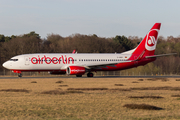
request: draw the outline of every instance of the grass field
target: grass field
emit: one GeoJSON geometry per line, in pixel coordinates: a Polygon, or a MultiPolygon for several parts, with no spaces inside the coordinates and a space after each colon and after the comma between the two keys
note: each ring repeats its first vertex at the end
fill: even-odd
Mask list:
{"type": "Polygon", "coordinates": [[[153,120],[162,119],[180,119],[180,80],[176,78],[171,78],[167,79],[163,78],[157,79],[123,78],[55,78],[47,79],[49,78],[39,79],[18,79],[0,79],[0,120],[7,119],[21,119],[31,120],[38,119],[38,120],[45,119],[54,120],[58,119],[67,120],[88,120],[92,120],[96,119],[103,120],[118,120],[127,119],[144,120],[155,119],[153,120]]]}

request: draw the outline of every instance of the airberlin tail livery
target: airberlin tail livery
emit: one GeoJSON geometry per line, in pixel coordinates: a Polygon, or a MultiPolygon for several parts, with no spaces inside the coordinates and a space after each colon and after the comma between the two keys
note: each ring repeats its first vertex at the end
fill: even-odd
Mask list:
{"type": "Polygon", "coordinates": [[[160,29],[161,23],[155,23],[154,25],[145,37],[141,42],[135,49],[119,54],[118,53],[112,54],[85,54],[77,53],[73,52],[72,54],[66,53],[43,53],[29,54],[19,55],[14,57],[7,61],[3,64],[4,67],[11,70],[16,73],[18,73],[19,78],[20,77],[22,76],[21,72],[34,71],[40,72],[41,71],[47,71],[51,74],[62,74],[75,75],[78,77],[80,77],[86,73],[88,77],[93,77],[93,71],[110,71],[121,70],[136,67],[142,65],[144,65],[155,60],[156,58],[157,57],[166,55],[170,55],[172,54],[154,55],[154,54],[157,42],[158,33],[160,29]]]}

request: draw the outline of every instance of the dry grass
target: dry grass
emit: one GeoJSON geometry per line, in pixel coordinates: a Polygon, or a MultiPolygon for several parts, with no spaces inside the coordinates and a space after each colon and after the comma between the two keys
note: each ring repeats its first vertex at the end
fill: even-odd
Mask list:
{"type": "Polygon", "coordinates": [[[67,93],[64,91],[55,90],[52,90],[48,91],[44,91],[40,93],[42,94],[46,94],[57,95],[61,95],[67,93]]]}
{"type": "MultiPolygon", "coordinates": [[[[133,88],[126,88],[128,89],[120,88],[111,88],[113,89],[105,88],[69,88],[66,90],[75,90],[90,91],[100,91],[98,90],[102,91],[104,90],[108,91],[106,90],[113,91],[125,91],[140,90],[169,90],[180,91],[180,87],[173,87],[167,86],[163,86],[161,87],[139,87],[135,88],[137,87],[133,88]]],[[[134,83],[133,81],[132,83],[134,83]]]]}
{"type": "Polygon", "coordinates": [[[110,91],[131,91],[131,89],[121,88],[114,88],[110,89],[110,91]]]}
{"type": "Polygon", "coordinates": [[[176,94],[178,95],[171,95],[171,97],[180,97],[180,94],[176,94]]]}
{"type": "Polygon", "coordinates": [[[164,86],[160,87],[141,87],[135,88],[137,87],[131,88],[129,89],[133,90],[171,90],[176,88],[175,86],[175,88],[168,86],[164,86]]]}
{"type": "Polygon", "coordinates": [[[150,78],[146,80],[152,81],[156,81],[160,80],[164,82],[169,81],[167,78],[150,78]]]}
{"type": "Polygon", "coordinates": [[[31,90],[21,89],[1,89],[0,91],[9,92],[22,92],[29,93],[30,91],[31,90]]]}
{"type": "Polygon", "coordinates": [[[36,81],[32,81],[31,83],[38,83],[36,81]]]}
{"type": "Polygon", "coordinates": [[[122,84],[113,84],[116,86],[125,86],[122,84]]]}
{"type": "Polygon", "coordinates": [[[134,81],[131,83],[138,83],[140,82],[134,81]]]}
{"type": "Polygon", "coordinates": [[[65,91],[55,90],[51,90],[49,91],[45,91],[41,92],[41,94],[45,94],[58,95],[63,95],[69,93],[84,93],[81,91],[65,91]]]}
{"type": "Polygon", "coordinates": [[[68,85],[59,85],[59,87],[68,87],[68,85]]]}
{"type": "Polygon", "coordinates": [[[143,81],[143,79],[138,79],[138,81],[143,81]]]}
{"type": "Polygon", "coordinates": [[[180,88],[179,83],[175,78],[168,78],[168,81],[162,83],[162,79],[154,80],[150,80],[144,79],[140,82],[138,78],[63,78],[63,79],[63,84],[58,84],[55,82],[62,80],[62,78],[56,78],[30,79],[19,78],[15,79],[0,79],[0,119],[24,119],[29,120],[58,119],[75,120],[92,119],[90,120],[99,119],[105,119],[109,120],[111,119],[118,120],[122,119],[129,120],[133,119],[137,120],[144,119],[180,119],[180,110],[179,97],[179,92],[180,88]],[[136,104],[135,109],[131,109],[123,106],[131,106],[136,104]],[[163,110],[152,110],[156,108],[163,108],[163,110]],[[116,86],[114,85],[120,83],[124,86],[116,86]],[[32,84],[31,81],[36,81],[36,84],[32,84]],[[134,81],[138,81],[138,84],[132,83],[134,81]],[[29,92],[23,92],[23,90],[27,90],[29,92]],[[64,85],[68,86],[59,86],[64,84],[64,85]],[[162,97],[164,98],[158,99],[158,98],[162,97]]]}
{"type": "Polygon", "coordinates": [[[126,104],[122,107],[124,107],[132,109],[139,109],[152,110],[161,110],[164,108],[157,107],[152,105],[144,104],[126,104]]]}
{"type": "Polygon", "coordinates": [[[128,98],[138,98],[142,99],[147,98],[157,99],[164,98],[160,96],[128,96],[128,98]]]}
{"type": "Polygon", "coordinates": [[[63,83],[63,81],[58,81],[55,83],[63,83]]]}
{"type": "Polygon", "coordinates": [[[89,91],[95,91],[100,90],[100,91],[104,90],[108,90],[108,88],[69,88],[66,90],[76,90],[89,91]]]}

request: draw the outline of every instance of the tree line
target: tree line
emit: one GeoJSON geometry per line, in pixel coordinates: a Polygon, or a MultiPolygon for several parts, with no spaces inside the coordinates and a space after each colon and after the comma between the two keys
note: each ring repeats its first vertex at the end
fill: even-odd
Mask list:
{"type": "MultiPolygon", "coordinates": [[[[117,35],[117,36],[111,38],[107,38],[99,37],[96,34],[90,35],[74,34],[67,37],[62,37],[61,35],[57,34],[49,34],[46,39],[41,39],[40,35],[33,31],[31,32],[26,34],[15,36],[17,35],[8,36],[0,35],[0,63],[1,65],[6,61],[12,57],[18,55],[22,54],[37,53],[70,53],[74,50],[75,50],[79,53],[120,53],[135,48],[143,38],[142,38],[135,36],[129,36],[129,37],[117,35]]],[[[164,57],[156,58],[158,59],[154,62],[144,66],[145,67],[140,67],[134,70],[135,69],[130,69],[129,71],[135,70],[134,71],[136,72],[141,71],[149,73],[174,74],[179,74],[180,72],[180,37],[176,37],[170,36],[166,38],[162,37],[164,36],[159,36],[155,54],[177,53],[177,55],[175,56],[164,57]]],[[[3,71],[4,67],[0,66],[0,71],[3,71]]]]}

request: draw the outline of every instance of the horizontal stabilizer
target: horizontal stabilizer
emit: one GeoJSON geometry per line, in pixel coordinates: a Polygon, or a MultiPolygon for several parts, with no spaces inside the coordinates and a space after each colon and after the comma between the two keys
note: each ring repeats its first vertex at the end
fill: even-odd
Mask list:
{"type": "Polygon", "coordinates": [[[178,54],[176,53],[168,53],[170,54],[165,54],[155,55],[149,56],[145,56],[145,58],[153,58],[160,57],[173,55],[178,54]]]}

